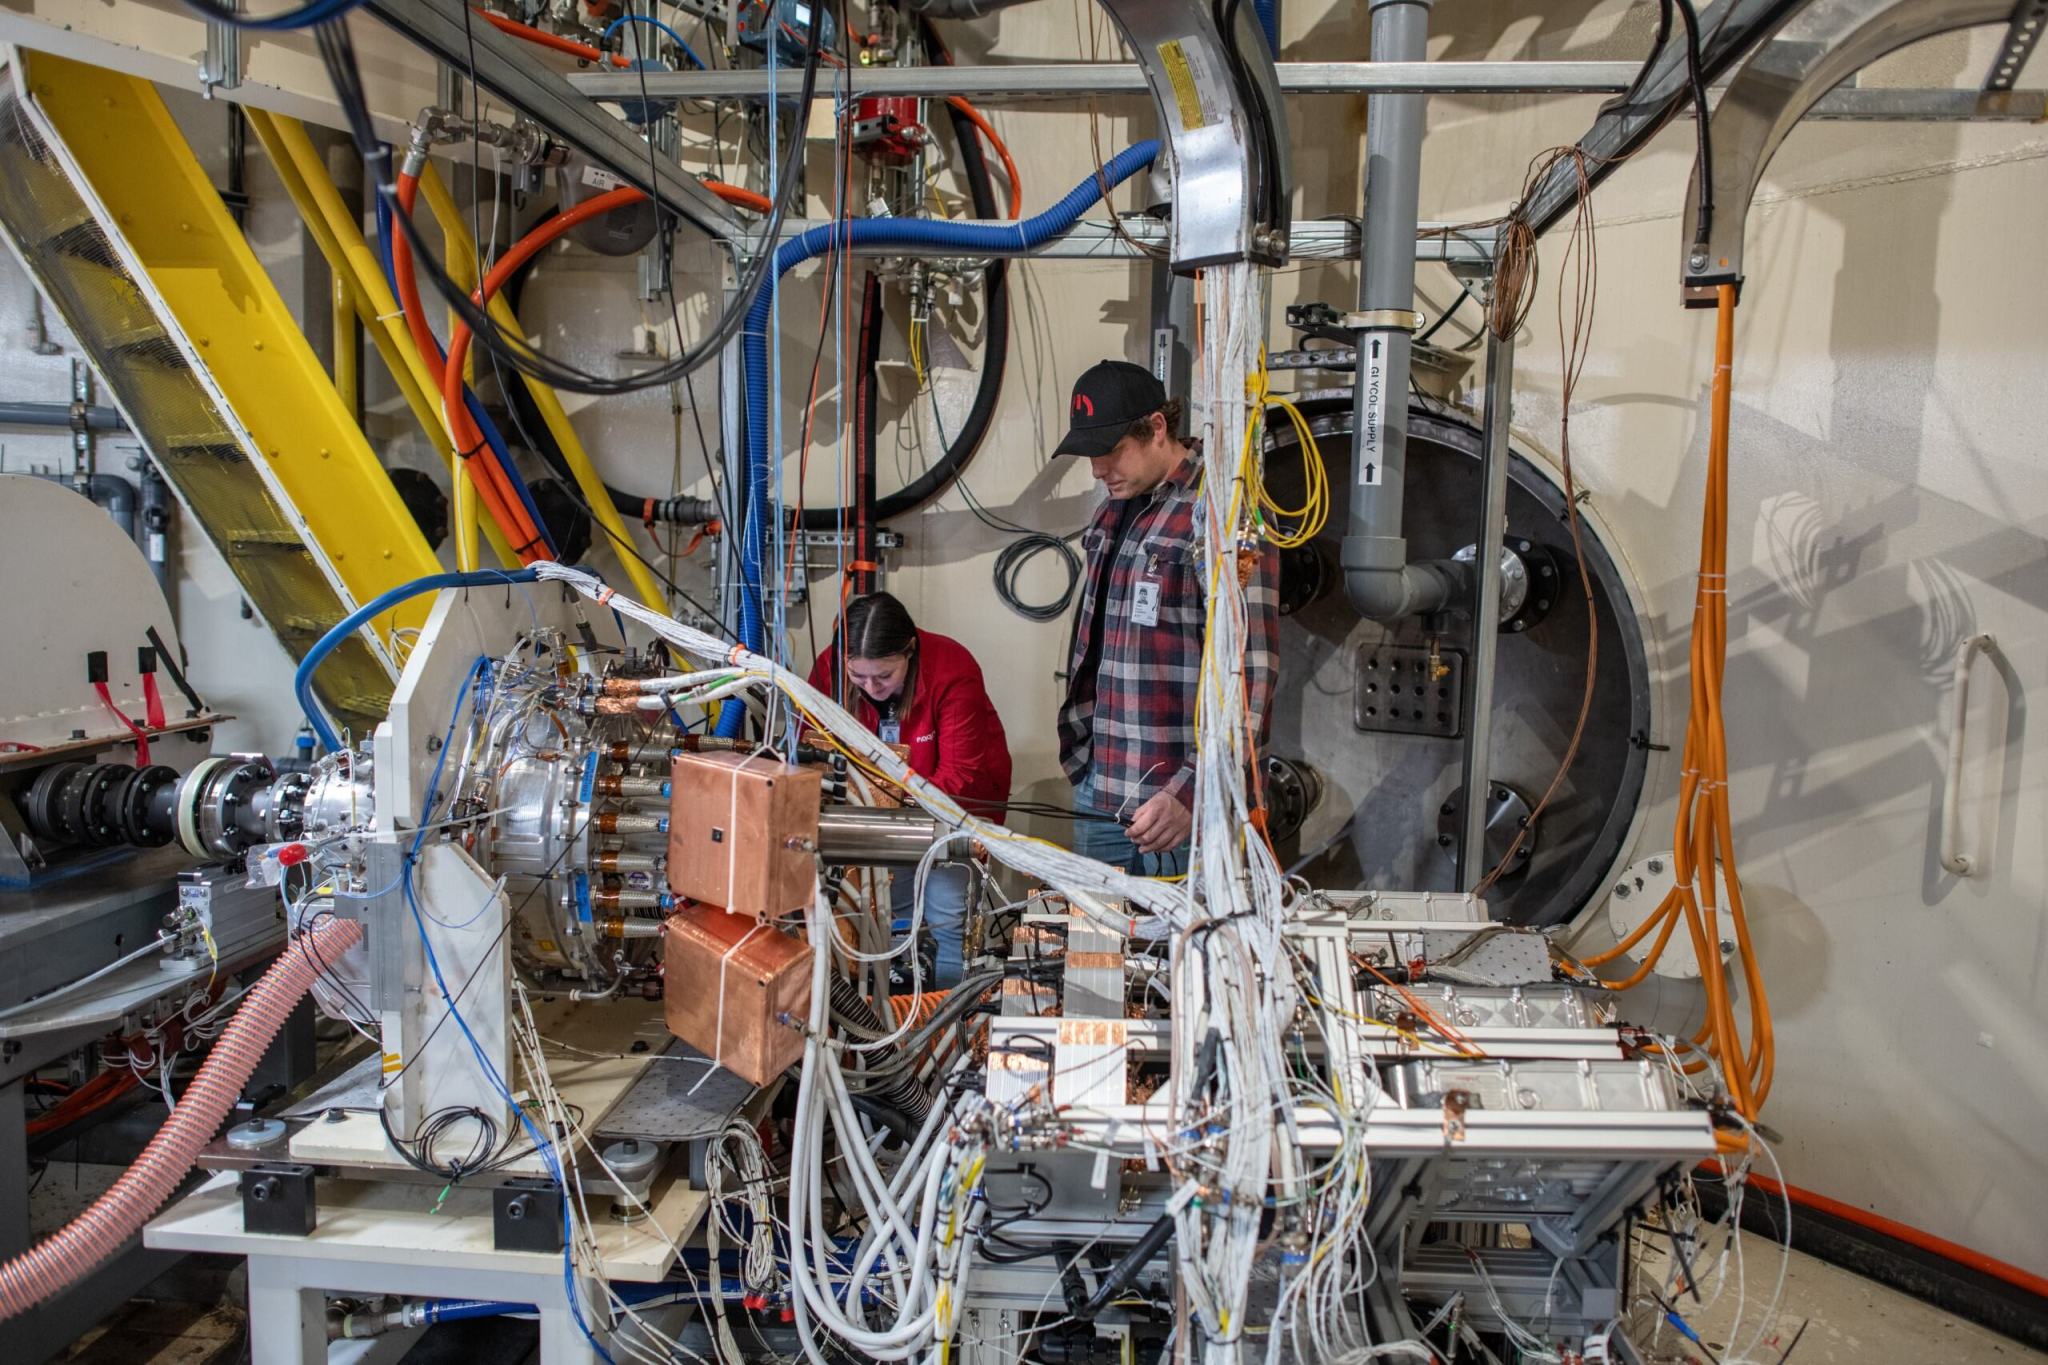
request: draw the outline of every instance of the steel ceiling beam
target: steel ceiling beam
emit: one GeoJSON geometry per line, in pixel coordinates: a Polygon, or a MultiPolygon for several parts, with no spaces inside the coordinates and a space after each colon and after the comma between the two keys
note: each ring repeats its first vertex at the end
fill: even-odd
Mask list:
{"type": "Polygon", "coordinates": [[[368,0],[365,9],[412,42],[546,127],[552,134],[619,179],[650,194],[665,208],[720,239],[745,235],[740,219],[726,205],[668,159],[649,160],[648,145],[626,123],[591,100],[536,57],[534,51],[471,15],[463,0],[368,0]]]}
{"type": "MultiPolygon", "coordinates": [[[[1454,61],[1450,62],[1290,62],[1277,64],[1280,91],[1290,95],[1357,95],[1379,93],[1473,94],[1612,93],[1624,90],[1639,68],[1639,63],[1606,61],[1454,61]]],[[[1084,96],[1145,96],[1150,93],[1140,66],[1130,63],[1043,63],[1037,64],[857,68],[845,74],[853,95],[928,97],[959,95],[985,102],[1056,100],[1084,96]]],[[[796,95],[802,73],[784,66],[773,73],[763,69],[645,73],[647,95],[664,98],[766,98],[772,91],[785,98],[796,95]]],[[[587,97],[615,100],[641,98],[641,73],[585,71],[568,75],[568,84],[587,97]]],[[[373,5],[394,4],[401,0],[372,0],[373,5]]]]}
{"type": "MultiPolygon", "coordinates": [[[[1169,225],[1155,218],[1125,215],[1117,225],[1104,220],[1083,220],[1063,235],[1039,247],[1002,253],[1007,256],[1040,259],[1128,260],[1151,257],[1148,247],[1163,253],[1169,245],[1169,225]]],[[[1338,219],[1296,220],[1290,239],[1291,260],[1356,261],[1359,249],[1359,226],[1355,221],[1338,219]]],[[[1453,237],[1444,224],[1422,223],[1416,246],[1417,261],[1485,265],[1492,259],[1492,235],[1467,232],[1453,237]]],[[[855,256],[964,259],[958,251],[936,248],[871,247],[857,244],[851,249],[855,256]]],[[[782,226],[785,241],[811,229],[828,225],[832,219],[791,219],[782,226]]]]}
{"type": "MultiPolygon", "coordinates": [[[[1643,72],[1643,79],[1620,98],[1607,104],[1577,146],[1585,155],[1585,176],[1596,187],[1631,153],[1645,144],[1688,103],[1690,95],[1683,27],[1674,23],[1672,35],[1643,72]]],[[[1807,4],[1809,0],[1717,0],[1699,12],[1702,75],[1709,83],[1721,77],[1749,50],[1772,35],[1807,4]]],[[[1579,194],[1578,168],[1568,159],[1555,164],[1525,199],[1525,215],[1538,234],[1544,232],[1565,214],[1579,194]]]]}
{"type": "MultiPolygon", "coordinates": [[[[1430,93],[1452,95],[1615,93],[1624,90],[1639,64],[1620,62],[1439,62],[1435,63],[1295,62],[1278,64],[1281,93],[1291,96],[1363,96],[1375,93],[1430,93]]],[[[989,106],[1053,102],[1090,96],[1143,97],[1149,93],[1139,67],[1122,62],[865,68],[852,73],[851,94],[932,98],[958,94],[989,106]]],[[[1808,118],[1877,121],[2040,121],[2048,116],[2048,92],[2030,90],[1985,94],[1970,90],[1842,87],[1824,96],[1808,118]]],[[[767,70],[648,73],[649,96],[720,99],[765,98],[771,86],[767,70]]],[[[568,73],[566,80],[580,94],[604,100],[639,100],[641,91],[636,73],[584,71],[568,73]]],[[[775,87],[793,97],[801,73],[778,67],[775,87]]],[[[1682,101],[1673,117],[1690,118],[1692,109],[1682,101]]]]}

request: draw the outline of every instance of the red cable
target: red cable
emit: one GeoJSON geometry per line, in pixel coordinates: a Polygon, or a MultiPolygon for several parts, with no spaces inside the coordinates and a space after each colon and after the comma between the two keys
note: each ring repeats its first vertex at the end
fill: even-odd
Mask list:
{"type": "Polygon", "coordinates": [[[631,61],[622,54],[605,54],[594,46],[544,31],[479,8],[472,12],[485,19],[501,32],[551,50],[592,62],[607,61],[617,67],[623,68],[631,66],[631,61]]]}
{"type": "Polygon", "coordinates": [[[156,653],[153,647],[145,647],[138,651],[139,661],[138,665],[145,705],[146,722],[152,729],[161,730],[167,723],[164,705],[156,680],[156,653]]]}
{"type": "Polygon", "coordinates": [[[723,181],[708,179],[701,182],[706,189],[725,202],[760,213],[770,213],[774,204],[767,196],[723,181]]]}
{"type": "MultiPolygon", "coordinates": [[[[445,414],[455,449],[488,514],[515,547],[523,564],[544,556],[544,543],[491,451],[469,415],[461,397],[461,362],[437,365],[438,346],[427,323],[410,243],[404,230],[392,232],[392,265],[402,314],[430,377],[446,388],[446,374],[454,373],[456,398],[445,414]]],[[[398,211],[411,216],[417,196],[418,177],[401,172],[397,182],[398,211]]]]}
{"type": "Polygon", "coordinates": [[[112,698],[106,682],[94,682],[92,685],[108,711],[114,715],[134,736],[138,767],[149,767],[149,744],[148,731],[118,708],[112,698]]]}
{"type": "MultiPolygon", "coordinates": [[[[577,225],[647,197],[637,188],[623,187],[601,194],[565,210],[530,231],[499,258],[471,298],[478,307],[484,307],[513,274],[542,249],[577,225]]],[[[458,318],[451,333],[442,383],[443,406],[452,430],[475,430],[461,401],[462,365],[473,336],[470,327],[458,318]]],[[[545,555],[521,556],[527,562],[545,555]]]]}
{"type": "MultiPolygon", "coordinates": [[[[1836,1217],[1956,1263],[2039,1296],[2048,1297],[2048,1279],[2024,1269],[1914,1227],[1799,1187],[1785,1184],[1752,1173],[1744,1178],[1746,1184],[1813,1210],[1836,1217]]],[[[1710,1160],[1702,1164],[1720,1175],[1726,1172],[1719,1161],[1710,1160]]]]}

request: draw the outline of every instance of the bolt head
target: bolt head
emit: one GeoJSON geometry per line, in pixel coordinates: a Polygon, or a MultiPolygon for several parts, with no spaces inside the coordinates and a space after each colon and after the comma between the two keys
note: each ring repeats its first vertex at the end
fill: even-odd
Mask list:
{"type": "Polygon", "coordinates": [[[1664,865],[1661,859],[1651,859],[1647,864],[1647,869],[1651,874],[1656,875],[1661,874],[1664,869],[1664,865]]]}
{"type": "Polygon", "coordinates": [[[1630,888],[1625,884],[1618,884],[1614,889],[1614,896],[1618,899],[1627,899],[1631,893],[1630,888]]]}
{"type": "Polygon", "coordinates": [[[1707,254],[1703,251],[1694,251],[1687,258],[1688,268],[1696,272],[1704,270],[1708,263],[1707,254]]]}

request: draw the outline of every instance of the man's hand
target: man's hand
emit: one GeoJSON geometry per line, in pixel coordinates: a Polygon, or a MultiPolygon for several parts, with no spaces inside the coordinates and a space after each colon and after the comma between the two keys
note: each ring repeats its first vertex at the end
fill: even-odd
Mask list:
{"type": "Polygon", "coordinates": [[[1128,837],[1141,853],[1155,853],[1174,849],[1186,841],[1191,830],[1191,812],[1171,793],[1162,790],[1149,798],[1137,809],[1127,829],[1128,837]]]}

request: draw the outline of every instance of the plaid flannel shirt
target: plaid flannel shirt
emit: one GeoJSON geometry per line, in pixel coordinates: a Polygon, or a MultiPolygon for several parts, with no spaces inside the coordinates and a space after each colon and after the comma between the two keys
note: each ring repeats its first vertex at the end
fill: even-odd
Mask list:
{"type": "MultiPolygon", "coordinates": [[[[1194,777],[1194,720],[1207,614],[1199,518],[1201,466],[1198,453],[1153,490],[1134,499],[1125,535],[1112,563],[1103,562],[1115,537],[1120,503],[1105,500],[1083,539],[1088,564],[1068,669],[1068,690],[1058,718],[1061,763],[1070,782],[1079,788],[1085,778],[1097,808],[1130,812],[1156,791],[1165,790],[1192,809],[1194,777]],[[1143,578],[1160,584],[1158,625],[1140,625],[1132,618],[1134,587],[1143,578]],[[1095,641],[1098,594],[1108,593],[1097,667],[1090,677],[1081,674],[1095,641]]],[[[1278,554],[1271,546],[1261,546],[1247,587],[1246,696],[1254,738],[1264,741],[1277,674],[1278,554]]]]}

